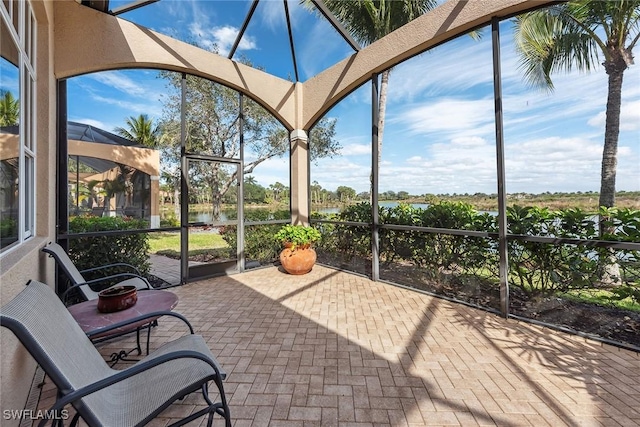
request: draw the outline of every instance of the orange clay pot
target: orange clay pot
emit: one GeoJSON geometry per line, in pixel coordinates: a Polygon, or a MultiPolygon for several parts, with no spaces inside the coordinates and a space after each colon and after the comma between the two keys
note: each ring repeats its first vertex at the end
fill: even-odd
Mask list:
{"type": "Polygon", "coordinates": [[[310,272],[316,261],[317,256],[315,250],[308,245],[302,246],[298,246],[292,250],[290,244],[285,243],[285,248],[281,253],[279,258],[283,268],[290,274],[295,275],[301,275],[310,272]]]}

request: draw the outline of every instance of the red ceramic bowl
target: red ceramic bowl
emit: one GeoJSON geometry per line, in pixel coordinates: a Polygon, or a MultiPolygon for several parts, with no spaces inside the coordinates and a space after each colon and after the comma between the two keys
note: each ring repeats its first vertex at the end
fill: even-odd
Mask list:
{"type": "Polygon", "coordinates": [[[137,303],[137,291],[135,286],[128,285],[126,286],[118,286],[107,289],[100,292],[99,295],[97,306],[98,311],[105,313],[120,311],[131,307],[137,303]]]}

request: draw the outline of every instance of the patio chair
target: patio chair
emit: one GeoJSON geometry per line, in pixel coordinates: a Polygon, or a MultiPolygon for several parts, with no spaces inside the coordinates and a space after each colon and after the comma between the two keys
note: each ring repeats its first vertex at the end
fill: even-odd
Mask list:
{"type": "MultiPolygon", "coordinates": [[[[70,425],[77,425],[80,417],[90,426],[141,426],[149,422],[177,400],[200,389],[207,406],[172,425],[179,426],[208,414],[208,426],[212,425],[214,415],[219,413],[224,419],[227,427],[231,426],[230,414],[222,382],[226,375],[201,336],[194,334],[190,324],[184,319],[192,333],[167,343],[151,354],[135,364],[123,370],[114,370],[109,367],[50,287],[37,281],[31,281],[15,298],[0,308],[0,326],[10,329],[58,388],[57,400],[46,414],[63,414],[63,409],[70,403],[77,412],[70,425]],[[213,403],[208,395],[208,384],[212,380],[219,390],[219,402],[213,403]]],[[[48,421],[45,416],[38,425],[43,426],[48,421]]]]}
{"type": "Polygon", "coordinates": [[[71,286],[65,291],[61,297],[64,302],[72,290],[79,289],[83,297],[87,300],[92,300],[98,298],[99,291],[95,291],[91,286],[100,286],[100,283],[110,283],[118,279],[118,283],[109,287],[129,285],[134,285],[138,290],[151,289],[149,282],[142,276],[137,268],[132,265],[125,263],[118,263],[106,265],[81,271],[77,269],[68,255],[59,244],[50,242],[41,250],[53,257],[58,265],[64,272],[71,282],[71,286]],[[127,269],[130,271],[106,276],[91,280],[86,280],[81,273],[97,272],[111,268],[118,268],[127,269]]]}

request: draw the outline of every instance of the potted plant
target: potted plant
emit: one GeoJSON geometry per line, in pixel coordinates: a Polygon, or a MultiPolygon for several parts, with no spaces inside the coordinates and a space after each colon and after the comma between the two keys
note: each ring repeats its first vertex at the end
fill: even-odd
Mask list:
{"type": "Polygon", "coordinates": [[[308,273],[312,269],[316,259],[316,252],[310,245],[319,240],[321,236],[320,232],[316,229],[308,226],[300,225],[291,225],[290,224],[282,227],[275,235],[275,239],[283,244],[284,248],[280,255],[280,261],[284,269],[290,274],[299,275],[308,273]]]}

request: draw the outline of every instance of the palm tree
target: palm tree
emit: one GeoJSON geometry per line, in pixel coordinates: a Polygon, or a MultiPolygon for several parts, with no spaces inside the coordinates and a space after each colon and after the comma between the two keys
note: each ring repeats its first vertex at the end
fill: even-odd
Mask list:
{"type": "MultiPolygon", "coordinates": [[[[347,29],[353,38],[363,45],[368,45],[385,36],[439,5],[437,0],[354,0],[350,1],[338,0],[324,0],[325,5],[347,29]]],[[[380,163],[381,157],[387,98],[387,92],[391,68],[381,72],[381,77],[378,104],[379,109],[378,124],[378,163],[380,163]]]]}
{"type": "Polygon", "coordinates": [[[153,127],[153,120],[149,118],[147,114],[141,114],[137,117],[131,116],[125,120],[128,128],[118,127],[113,130],[120,136],[144,146],[153,148],[157,148],[160,140],[159,136],[160,132],[158,126],[153,127]]]}
{"type": "Polygon", "coordinates": [[[285,193],[288,188],[283,184],[279,182],[275,182],[277,183],[271,184],[270,183],[269,188],[273,193],[275,202],[279,202],[282,195],[287,194],[285,193]]]}
{"type": "Polygon", "coordinates": [[[320,193],[322,189],[321,185],[316,181],[314,180],[311,185],[311,203],[314,204],[319,204],[320,202],[320,193]]]}
{"type": "Polygon", "coordinates": [[[87,187],[89,192],[89,199],[88,206],[91,210],[94,206],[94,202],[96,207],[97,205],[98,207],[98,192],[96,188],[96,187],[100,187],[101,181],[97,180],[92,180],[87,183],[87,187]]]}
{"type": "Polygon", "coordinates": [[[574,68],[580,71],[591,71],[601,61],[608,78],[608,92],[603,153],[601,169],[601,182],[599,205],[605,207],[613,207],[615,203],[615,186],[617,162],[617,152],[620,124],[621,94],[624,72],[633,62],[632,51],[639,39],[640,0],[620,0],[612,1],[590,0],[577,0],[524,14],[517,18],[515,35],[516,45],[525,74],[525,79],[532,85],[553,90],[552,73],[559,71],[570,71],[574,68]]]}
{"type": "Polygon", "coordinates": [[[19,114],[20,110],[19,105],[19,101],[15,99],[11,91],[5,90],[0,90],[0,126],[11,126],[19,124],[19,114]]]}
{"type": "MultiPolygon", "coordinates": [[[[616,231],[607,226],[606,208],[615,206],[615,186],[617,163],[617,153],[620,125],[621,95],[624,71],[633,63],[632,51],[639,39],[640,0],[603,1],[599,0],[577,0],[524,14],[516,20],[515,39],[525,77],[532,85],[553,90],[551,73],[562,70],[571,71],[574,67],[580,71],[590,72],[603,57],[602,64],[608,76],[608,91],[599,201],[601,212],[599,232],[601,236],[616,231]]],[[[613,249],[604,249],[602,278],[602,284],[620,284],[620,269],[613,249]]]]}
{"type": "Polygon", "coordinates": [[[110,214],[110,215],[114,215],[114,213],[111,209],[111,199],[117,195],[117,194],[125,191],[124,181],[117,179],[107,179],[101,182],[101,185],[104,191],[105,196],[104,203],[104,210],[110,214]]]}

